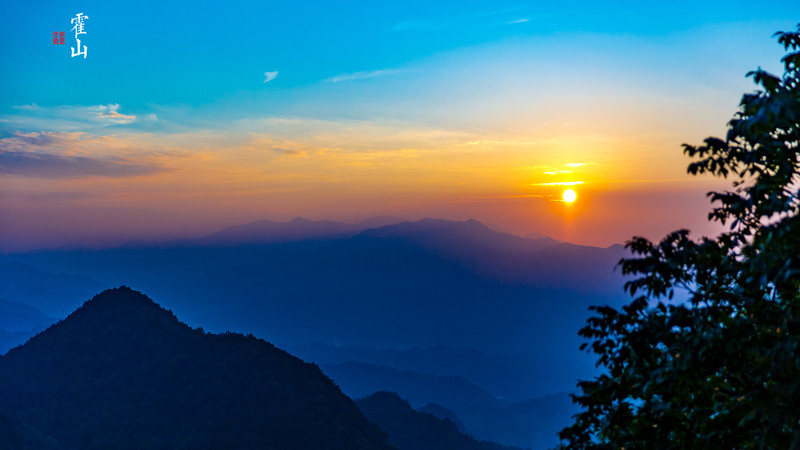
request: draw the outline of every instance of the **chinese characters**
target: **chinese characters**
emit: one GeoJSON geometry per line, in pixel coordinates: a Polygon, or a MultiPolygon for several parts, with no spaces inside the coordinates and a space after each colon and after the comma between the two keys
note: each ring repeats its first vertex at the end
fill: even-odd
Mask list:
{"type": "Polygon", "coordinates": [[[72,57],[83,55],[84,59],[87,57],[87,46],[83,44],[83,48],[81,52],[81,40],[77,37],[82,34],[86,34],[84,21],[90,18],[82,13],[78,13],[75,17],[71,19],[71,23],[74,24],[73,28],[70,30],[75,32],[75,38],[77,42],[77,52],[75,47],[71,47],[72,57]]]}

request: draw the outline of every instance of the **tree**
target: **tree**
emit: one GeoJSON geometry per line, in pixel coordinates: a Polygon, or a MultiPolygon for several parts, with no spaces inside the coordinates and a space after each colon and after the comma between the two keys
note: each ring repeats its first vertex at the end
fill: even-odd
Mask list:
{"type": "Polygon", "coordinates": [[[707,173],[734,180],[732,190],[707,194],[714,205],[708,218],[730,226],[716,238],[690,239],[688,230],[675,231],[656,244],[638,236],[625,244],[635,257],[621,260],[622,274],[638,276],[624,285],[633,300],[620,310],[605,306],[591,308],[597,313],[580,332],[605,372],[596,379],[578,382],[583,393],[572,397],[582,408],[572,425],[559,434],[570,448],[800,448],[800,218],[798,214],[800,176],[800,24],[797,32],[779,32],[775,34],[787,53],[782,59],[785,71],[782,78],[759,69],[749,73],[760,90],[743,95],[738,112],[729,123],[726,139],[708,137],[701,146],[684,145],[684,152],[694,159],[687,171],[694,175],[707,173]],[[685,289],[690,295],[686,302],[673,300],[675,289],[685,289]]]}

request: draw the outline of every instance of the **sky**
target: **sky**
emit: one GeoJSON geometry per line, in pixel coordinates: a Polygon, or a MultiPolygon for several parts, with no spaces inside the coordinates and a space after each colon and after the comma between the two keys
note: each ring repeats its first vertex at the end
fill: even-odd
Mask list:
{"type": "Polygon", "coordinates": [[[656,239],[677,228],[689,228],[695,236],[717,234],[719,226],[707,222],[707,191],[728,188],[730,181],[687,175],[681,144],[723,135],[743,93],[756,89],[745,73],[758,67],[780,74],[783,51],[772,36],[775,31],[795,29],[800,21],[800,1],[580,2],[417,2],[161,2],[55,1],[3,2],[3,47],[0,64],[0,253],[76,244],[94,246],[205,235],[230,225],[263,219],[286,221],[298,216],[354,222],[385,213],[412,220],[428,217],[464,220],[472,217],[500,230],[523,235],[534,232],[585,245],[609,246],[638,235],[656,239]],[[83,34],[76,35],[71,19],[85,16],[83,34]],[[575,203],[560,201],[565,188],[577,191],[575,203]],[[65,44],[54,44],[53,32],[65,32],[65,44]]]}

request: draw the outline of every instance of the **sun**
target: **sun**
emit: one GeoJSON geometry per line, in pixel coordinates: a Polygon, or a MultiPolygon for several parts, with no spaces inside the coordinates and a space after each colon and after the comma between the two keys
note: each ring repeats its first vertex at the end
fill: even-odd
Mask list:
{"type": "Polygon", "coordinates": [[[564,202],[571,203],[575,201],[577,197],[577,196],[576,192],[572,189],[568,189],[563,192],[562,197],[564,202]]]}

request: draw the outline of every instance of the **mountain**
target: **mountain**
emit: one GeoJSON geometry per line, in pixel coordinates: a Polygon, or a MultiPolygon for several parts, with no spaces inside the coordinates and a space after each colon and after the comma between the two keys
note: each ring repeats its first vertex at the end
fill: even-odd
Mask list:
{"type": "MultiPolygon", "coordinates": [[[[586,324],[590,305],[620,306],[629,300],[621,288],[625,280],[614,267],[626,253],[620,245],[603,248],[531,240],[494,231],[475,221],[454,222],[430,219],[369,229],[348,237],[227,246],[190,245],[41,252],[0,256],[0,261],[24,264],[46,273],[72,273],[94,279],[106,286],[126,284],[139,286],[188,323],[216,332],[233,329],[245,330],[283,347],[318,342],[337,347],[357,348],[373,354],[344,359],[318,359],[319,365],[352,361],[441,377],[458,377],[502,404],[497,410],[484,403],[475,413],[434,398],[400,392],[416,407],[433,401],[453,410],[475,436],[509,445],[535,447],[522,438],[537,439],[532,427],[516,425],[505,434],[514,440],[503,440],[479,434],[473,423],[492,422],[491,416],[503,416],[508,424],[519,423],[506,414],[508,404],[544,395],[575,389],[577,379],[595,375],[594,357],[578,349],[584,341],[576,332],[586,324]],[[404,351],[415,349],[461,349],[462,351],[421,351],[401,355],[385,353],[386,349],[404,351]]],[[[550,436],[570,421],[546,429],[537,427],[535,432],[550,436]]],[[[361,396],[392,388],[372,383],[373,391],[358,391],[361,396]]],[[[6,296],[9,300],[26,302],[57,318],[38,303],[6,296]]],[[[365,373],[382,374],[368,368],[365,373]]]]}
{"type": "Polygon", "coordinates": [[[438,403],[454,410],[475,406],[496,406],[503,404],[488,392],[461,377],[455,376],[446,377],[424,374],[408,371],[399,371],[394,369],[353,362],[321,366],[322,370],[341,387],[342,391],[352,398],[359,398],[380,390],[392,391],[408,399],[412,404],[421,406],[430,403],[438,403]]]}
{"type": "MultiPolygon", "coordinates": [[[[44,271],[19,261],[0,262],[0,298],[33,306],[52,317],[62,317],[79,306],[86,298],[103,289],[103,285],[92,278],[84,275],[69,273],[70,263],[57,271],[44,271]]],[[[49,256],[63,254],[61,250],[57,252],[41,254],[49,256]]],[[[71,254],[82,254],[88,251],[84,250],[71,254]]]]}
{"type": "Polygon", "coordinates": [[[400,239],[431,249],[447,252],[454,252],[475,247],[479,250],[490,250],[516,253],[529,252],[560,243],[548,237],[536,239],[528,239],[502,232],[495,231],[476,220],[472,219],[461,222],[439,219],[426,218],[419,221],[401,223],[363,231],[360,235],[366,237],[400,239]]]}
{"type": "Polygon", "coordinates": [[[207,245],[237,245],[288,242],[311,239],[325,239],[349,237],[369,228],[386,226],[403,220],[392,216],[379,216],[356,224],[348,224],[327,220],[313,221],[300,217],[294,219],[288,222],[276,222],[269,220],[262,220],[228,227],[199,240],[199,243],[207,245]]]}
{"type": "MultiPolygon", "coordinates": [[[[306,361],[313,362],[321,366],[328,366],[351,362],[363,363],[372,366],[381,366],[401,371],[407,371],[443,377],[459,376],[489,392],[495,397],[512,402],[526,400],[562,390],[575,388],[575,373],[594,374],[594,361],[588,359],[582,367],[570,364],[569,357],[559,359],[555,356],[531,356],[522,354],[513,356],[489,355],[473,349],[438,346],[424,348],[396,349],[359,349],[342,346],[333,346],[317,343],[289,346],[287,350],[306,361]]],[[[404,392],[406,398],[417,398],[404,392]]]]}
{"type": "Polygon", "coordinates": [[[34,330],[11,332],[3,330],[0,330],[0,356],[12,348],[24,344],[27,340],[35,335],[44,329],[34,329],[34,330]]]}
{"type": "MultiPolygon", "coordinates": [[[[371,229],[350,238],[225,247],[194,246],[41,252],[6,256],[10,260],[51,273],[71,272],[95,279],[106,286],[134,284],[156,296],[188,323],[218,332],[230,329],[246,330],[283,346],[319,341],[334,345],[368,349],[395,348],[463,347],[489,355],[525,355],[543,362],[525,365],[532,368],[513,372],[523,378],[531,374],[530,386],[541,386],[540,392],[499,392],[495,395],[522,400],[530,396],[573,389],[577,378],[592,375],[594,360],[577,349],[584,341],[576,334],[590,315],[588,306],[608,304],[616,307],[628,300],[622,289],[623,277],[612,269],[625,252],[620,247],[596,248],[563,243],[537,248],[525,239],[492,231],[475,221],[457,222],[430,219],[371,229]],[[531,246],[520,252],[518,246],[531,246]]],[[[502,386],[505,381],[493,376],[476,381],[482,386],[502,386]]],[[[54,317],[61,317],[33,302],[28,302],[54,317]]],[[[7,287],[24,290],[9,278],[7,287]]]]}
{"type": "Polygon", "coordinates": [[[475,407],[457,411],[458,416],[463,422],[469,431],[480,438],[512,445],[531,447],[535,449],[552,449],[560,443],[556,433],[572,422],[571,417],[580,412],[580,408],[572,402],[569,393],[562,392],[497,407],[475,407]]]}
{"type": "Polygon", "coordinates": [[[230,333],[215,335],[191,328],[139,292],[123,287],[100,293],[57,324],[0,357],[0,417],[22,425],[15,436],[37,434],[68,448],[164,449],[183,448],[217,448],[388,449],[383,432],[367,420],[354,404],[314,365],[305,363],[259,338],[230,333]]]}
{"type": "MultiPolygon", "coordinates": [[[[408,371],[404,371],[353,362],[334,365],[321,365],[322,370],[349,396],[355,398],[363,397],[370,392],[391,391],[407,400],[410,406],[438,417],[450,419],[460,431],[468,433],[478,439],[527,448],[544,449],[552,448],[558,444],[557,433],[569,423],[572,415],[578,412],[568,393],[560,392],[515,402],[511,402],[493,397],[490,393],[459,376],[439,376],[408,371]]],[[[535,378],[528,380],[533,384],[535,378]]]]}
{"type": "Polygon", "coordinates": [[[68,450],[62,446],[52,437],[45,437],[37,430],[18,421],[0,414],[0,449],[19,450],[68,450]]]}
{"type": "Polygon", "coordinates": [[[457,416],[454,412],[443,406],[435,403],[429,403],[426,405],[417,409],[417,411],[430,414],[438,418],[449,420],[455,424],[460,432],[468,434],[466,427],[457,416]]]}
{"type": "Polygon", "coordinates": [[[0,298],[0,330],[4,330],[10,332],[26,331],[38,328],[43,328],[55,322],[55,320],[48,317],[41,311],[34,307],[23,303],[13,302],[0,298]]]}
{"type": "Polygon", "coordinates": [[[356,401],[358,406],[368,419],[379,425],[388,432],[389,442],[400,450],[503,450],[512,448],[485,441],[478,441],[470,436],[460,432],[456,424],[448,419],[438,418],[431,414],[415,411],[408,402],[396,394],[391,392],[381,391],[356,401]]]}
{"type": "Polygon", "coordinates": [[[623,277],[612,272],[620,259],[629,255],[622,245],[616,245],[606,248],[583,246],[558,241],[548,237],[531,239],[494,231],[474,219],[461,222],[437,219],[424,219],[416,222],[408,222],[367,230],[357,235],[354,239],[392,241],[419,248],[445,260],[454,262],[476,274],[508,284],[523,284],[531,286],[551,288],[567,288],[593,293],[621,292],[623,277]]]}
{"type": "Polygon", "coordinates": [[[48,317],[38,309],[26,304],[0,299],[0,355],[6,353],[9,349],[24,343],[31,337],[43,330],[56,321],[48,317]]]}

